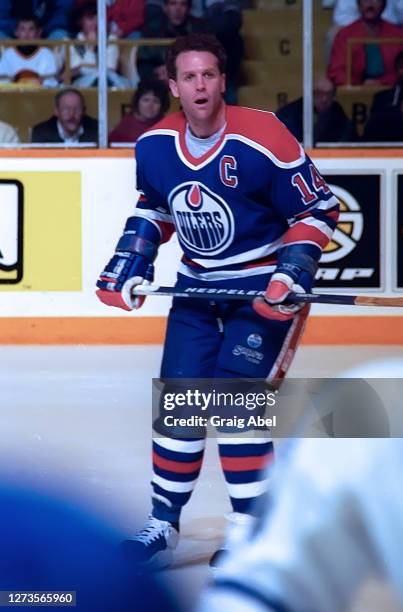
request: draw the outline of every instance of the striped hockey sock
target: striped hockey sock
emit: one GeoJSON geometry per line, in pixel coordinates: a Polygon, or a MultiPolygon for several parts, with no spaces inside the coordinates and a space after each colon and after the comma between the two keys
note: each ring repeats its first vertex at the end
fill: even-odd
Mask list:
{"type": "Polygon", "coordinates": [[[273,460],[273,442],[266,438],[252,438],[245,440],[238,438],[220,438],[218,441],[220,458],[232,506],[234,512],[249,513],[253,502],[267,490],[266,466],[273,460]]]}
{"type": "Polygon", "coordinates": [[[153,493],[152,497],[153,505],[152,515],[158,519],[168,521],[174,524],[178,525],[182,507],[187,503],[195,486],[202,465],[205,443],[204,439],[183,440],[167,438],[154,438],[153,443],[153,474],[152,483],[153,493]]]}

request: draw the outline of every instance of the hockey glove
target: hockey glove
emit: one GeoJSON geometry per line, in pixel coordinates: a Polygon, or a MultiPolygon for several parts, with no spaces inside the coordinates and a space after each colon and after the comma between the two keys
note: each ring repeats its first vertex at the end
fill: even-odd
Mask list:
{"type": "Polygon", "coordinates": [[[295,303],[287,302],[288,295],[292,292],[305,293],[311,290],[317,267],[317,261],[308,255],[285,248],[281,253],[278,264],[271,278],[266,290],[264,298],[256,298],[253,303],[254,310],[261,316],[265,318],[280,321],[286,321],[291,319],[304,307],[303,303],[295,303]]]}
{"type": "Polygon", "coordinates": [[[149,284],[153,281],[154,273],[153,261],[157,253],[158,243],[139,236],[138,229],[141,222],[144,231],[144,221],[138,221],[136,217],[130,217],[127,222],[124,233],[117,245],[115,253],[105,268],[96,284],[98,288],[96,294],[103,303],[130,311],[141,307],[145,299],[145,296],[132,296],[132,291],[135,286],[142,284],[149,284]]]}

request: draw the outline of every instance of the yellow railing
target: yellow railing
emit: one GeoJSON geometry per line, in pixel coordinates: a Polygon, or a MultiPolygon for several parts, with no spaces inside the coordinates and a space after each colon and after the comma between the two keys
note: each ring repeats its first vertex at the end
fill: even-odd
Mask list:
{"type": "MultiPolygon", "coordinates": [[[[12,47],[28,45],[36,45],[42,47],[47,47],[59,49],[64,46],[63,58],[64,62],[63,77],[62,81],[64,85],[71,85],[71,74],[70,53],[65,51],[72,47],[86,45],[95,47],[97,43],[92,40],[85,39],[81,40],[73,39],[60,39],[56,40],[40,39],[25,40],[17,39],[0,39],[0,48],[12,47]]],[[[114,39],[108,39],[107,44],[111,44],[126,48],[130,48],[150,46],[168,46],[173,43],[174,39],[162,38],[123,39],[114,39]]],[[[19,86],[23,89],[26,89],[26,86],[19,86]]],[[[15,89],[19,88],[17,83],[15,89]]]]}

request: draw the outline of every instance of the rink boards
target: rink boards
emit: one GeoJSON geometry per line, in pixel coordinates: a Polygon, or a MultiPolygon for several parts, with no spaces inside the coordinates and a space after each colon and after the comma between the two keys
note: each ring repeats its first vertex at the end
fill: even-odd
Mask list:
{"type": "MultiPolygon", "coordinates": [[[[135,188],[135,160],[132,150],[21,150],[1,152],[0,193],[1,220],[0,231],[0,342],[16,344],[153,344],[162,342],[169,302],[166,298],[150,297],[139,312],[129,313],[109,308],[98,302],[94,293],[95,282],[106,261],[110,258],[127,216],[133,212],[137,196],[135,188]]],[[[403,197],[403,150],[324,150],[312,152],[312,158],[342,203],[342,212],[335,239],[322,258],[317,286],[320,291],[377,295],[396,295],[403,290],[403,197]]],[[[314,306],[304,339],[306,344],[403,344],[403,314],[399,309],[314,306]]],[[[156,283],[166,285],[173,284],[180,252],[176,238],[161,247],[156,266],[156,283]]]]}

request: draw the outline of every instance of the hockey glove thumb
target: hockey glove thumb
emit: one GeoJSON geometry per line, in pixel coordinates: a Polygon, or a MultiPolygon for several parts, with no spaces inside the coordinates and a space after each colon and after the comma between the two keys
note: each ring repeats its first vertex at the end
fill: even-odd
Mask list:
{"type": "Polygon", "coordinates": [[[132,293],[133,288],[139,285],[147,285],[152,282],[154,274],[154,265],[140,255],[130,253],[129,257],[124,257],[116,255],[112,258],[101,275],[97,283],[98,290],[96,292],[97,297],[106,305],[118,307],[128,311],[140,308],[144,302],[146,296],[133,296],[132,293]]]}
{"type": "Polygon", "coordinates": [[[281,321],[286,321],[293,318],[298,311],[304,306],[300,303],[297,304],[287,303],[286,299],[290,292],[305,292],[304,288],[300,285],[294,283],[293,279],[285,274],[279,273],[274,273],[267,287],[264,298],[256,298],[253,303],[254,310],[261,316],[265,318],[281,321]]]}
{"type": "Polygon", "coordinates": [[[149,284],[153,281],[154,271],[153,262],[157,254],[160,236],[159,230],[147,220],[135,216],[128,217],[123,234],[119,240],[114,254],[101,274],[97,284],[98,289],[96,293],[98,298],[105,304],[121,308],[128,311],[139,308],[145,300],[145,296],[132,296],[133,287],[143,284],[149,284]]]}

